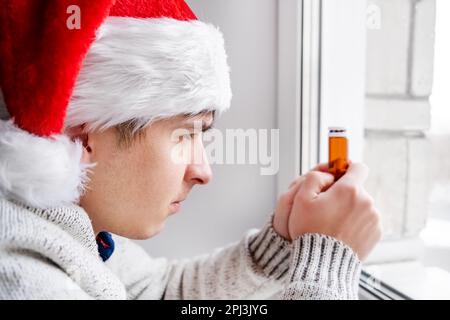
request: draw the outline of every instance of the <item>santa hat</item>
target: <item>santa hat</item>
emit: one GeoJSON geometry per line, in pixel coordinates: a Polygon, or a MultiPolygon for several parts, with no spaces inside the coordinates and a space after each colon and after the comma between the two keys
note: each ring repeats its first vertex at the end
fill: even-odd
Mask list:
{"type": "Polygon", "coordinates": [[[155,120],[182,114],[195,114],[209,109],[220,113],[229,108],[231,97],[229,72],[222,33],[214,26],[199,21],[184,0],[5,0],[0,7],[0,118],[5,119],[8,113],[10,120],[0,120],[0,196],[19,201],[28,205],[44,208],[77,201],[86,181],[86,166],[81,163],[82,146],[64,134],[64,129],[84,124],[89,129],[103,129],[131,120],[143,125],[155,120]]]}

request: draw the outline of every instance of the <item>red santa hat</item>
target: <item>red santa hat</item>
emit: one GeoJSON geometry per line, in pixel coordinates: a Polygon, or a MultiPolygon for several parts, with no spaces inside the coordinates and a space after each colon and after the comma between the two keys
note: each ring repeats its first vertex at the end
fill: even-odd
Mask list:
{"type": "Polygon", "coordinates": [[[81,163],[82,146],[79,141],[72,141],[64,133],[65,129],[84,124],[88,130],[103,129],[131,120],[141,126],[156,120],[182,114],[193,114],[212,109],[219,114],[229,108],[231,97],[229,72],[222,33],[214,26],[199,21],[184,0],[5,0],[0,9],[0,119],[0,171],[0,196],[38,207],[49,207],[77,201],[86,181],[86,166],[81,163]]]}

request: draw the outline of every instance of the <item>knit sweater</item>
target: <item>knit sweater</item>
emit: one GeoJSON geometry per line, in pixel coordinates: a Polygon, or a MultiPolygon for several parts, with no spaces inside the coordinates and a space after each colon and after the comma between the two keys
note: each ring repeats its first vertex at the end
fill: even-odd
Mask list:
{"type": "Polygon", "coordinates": [[[192,259],[172,260],[150,257],[137,243],[115,235],[115,253],[105,262],[99,257],[95,235],[88,215],[80,206],[72,205],[44,210],[32,208],[0,198],[0,299],[263,299],[275,296],[284,299],[356,299],[361,265],[355,254],[348,246],[330,237],[317,234],[307,234],[292,242],[286,241],[274,231],[270,218],[262,230],[249,230],[239,242],[217,249],[213,253],[196,257],[192,259]]]}

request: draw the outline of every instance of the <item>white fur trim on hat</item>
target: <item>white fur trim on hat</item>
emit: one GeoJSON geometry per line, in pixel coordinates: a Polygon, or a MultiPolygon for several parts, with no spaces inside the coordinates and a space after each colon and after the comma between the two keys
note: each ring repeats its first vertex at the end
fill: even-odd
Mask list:
{"type": "Polygon", "coordinates": [[[169,18],[143,19],[124,17],[108,17],[105,22],[98,30],[96,39],[92,45],[83,63],[68,109],[65,125],[71,128],[85,123],[88,129],[107,128],[133,119],[139,126],[155,120],[182,114],[194,114],[207,110],[216,110],[219,114],[230,107],[231,93],[229,71],[222,33],[214,26],[196,20],[182,21],[169,18]]]}
{"type": "Polygon", "coordinates": [[[0,196],[17,201],[34,207],[45,208],[56,206],[66,203],[73,203],[77,201],[87,180],[87,171],[89,166],[81,164],[82,147],[79,142],[72,142],[66,135],[57,135],[50,137],[39,137],[18,128],[11,120],[7,121],[0,120],[0,196]]]}

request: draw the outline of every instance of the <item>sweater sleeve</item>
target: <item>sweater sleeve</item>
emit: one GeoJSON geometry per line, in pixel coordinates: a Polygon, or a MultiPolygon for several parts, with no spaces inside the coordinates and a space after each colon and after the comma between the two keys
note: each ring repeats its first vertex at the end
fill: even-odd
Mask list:
{"type": "Polygon", "coordinates": [[[169,280],[164,296],[167,299],[267,299],[282,290],[291,263],[292,249],[291,243],[282,238],[272,227],[272,216],[260,231],[253,230],[248,232],[241,241],[224,248],[217,249],[212,254],[202,256],[184,263],[176,263],[171,265],[169,280]]]}
{"type": "Polygon", "coordinates": [[[285,284],[292,257],[292,244],[280,237],[272,227],[272,217],[261,230],[249,230],[239,242],[214,250],[211,254],[201,255],[190,259],[168,260],[164,258],[152,258],[137,244],[127,239],[115,236],[116,248],[114,253],[106,263],[125,285],[129,299],[264,299],[280,293],[285,284]]]}
{"type": "Polygon", "coordinates": [[[358,293],[359,281],[361,270],[361,263],[352,249],[343,243],[331,237],[318,234],[306,234],[294,241],[294,252],[289,274],[289,282],[281,297],[282,299],[293,300],[315,300],[319,299],[323,300],[348,299],[354,300],[358,299],[358,293]]]}
{"type": "Polygon", "coordinates": [[[151,258],[140,246],[125,239],[117,242],[116,251],[107,263],[125,284],[129,299],[266,299],[281,295],[282,299],[317,299],[354,298],[359,266],[351,249],[331,238],[319,235],[306,235],[292,243],[285,240],[272,228],[272,216],[261,230],[251,230],[239,242],[216,250],[210,254],[188,259],[170,261],[163,258],[151,258]]]}

